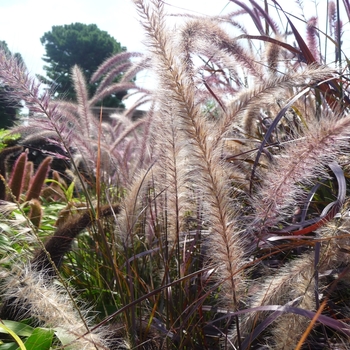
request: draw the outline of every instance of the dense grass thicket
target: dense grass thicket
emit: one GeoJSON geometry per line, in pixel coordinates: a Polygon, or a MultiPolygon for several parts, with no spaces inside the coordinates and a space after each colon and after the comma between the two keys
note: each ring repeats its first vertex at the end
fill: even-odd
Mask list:
{"type": "Polygon", "coordinates": [[[350,218],[349,214],[350,136],[349,62],[343,49],[347,22],[350,18],[350,6],[347,0],[321,2],[313,13],[303,11],[311,2],[295,4],[299,15],[287,13],[275,0],[230,1],[231,12],[220,16],[178,15],[176,27],[170,27],[166,22],[171,9],[161,0],[132,0],[145,32],[147,53],[143,54],[124,52],[107,59],[92,76],[91,82],[100,81],[94,97],[88,95],[85,77],[79,67],[72,67],[71,75],[78,101],[56,100],[8,53],[0,51],[0,80],[10,87],[9,98],[23,100],[30,113],[29,120],[0,135],[0,277],[0,349],[276,349],[350,349],[350,218]],[[139,97],[134,106],[105,120],[93,114],[93,108],[106,97],[124,90],[139,97]],[[139,88],[134,78],[142,70],[150,71],[155,80],[152,89],[139,88]],[[134,110],[146,105],[148,109],[144,117],[134,120],[134,110]],[[326,13],[327,23],[318,23],[318,12],[326,13]],[[116,76],[123,76],[118,84],[114,83],[116,76]]]}

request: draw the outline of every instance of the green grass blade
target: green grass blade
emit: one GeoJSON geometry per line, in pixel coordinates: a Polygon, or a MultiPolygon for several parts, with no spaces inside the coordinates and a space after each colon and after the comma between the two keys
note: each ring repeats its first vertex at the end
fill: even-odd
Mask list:
{"type": "Polygon", "coordinates": [[[15,340],[21,350],[25,350],[27,349],[23,342],[22,341],[19,337],[14,331],[7,327],[3,324],[0,323],[0,329],[4,330],[7,333],[12,336],[14,340],[15,340]]]}

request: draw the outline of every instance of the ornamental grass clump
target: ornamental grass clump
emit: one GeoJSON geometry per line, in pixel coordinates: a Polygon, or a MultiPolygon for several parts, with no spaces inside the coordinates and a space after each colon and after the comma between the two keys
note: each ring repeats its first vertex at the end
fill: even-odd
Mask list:
{"type": "MultiPolygon", "coordinates": [[[[235,11],[218,16],[180,16],[175,30],[167,22],[169,8],[162,0],[132,0],[145,33],[146,54],[122,53],[105,61],[91,78],[100,82],[95,95],[89,99],[83,74],[78,66],[71,69],[78,102],[52,100],[48,90],[41,94],[39,86],[14,59],[6,55],[0,55],[0,78],[10,86],[14,97],[23,99],[34,114],[26,126],[18,126],[12,131],[22,133],[21,145],[28,137],[28,130],[35,130],[30,137],[40,138],[63,149],[74,186],[60,184],[57,170],[51,183],[65,193],[42,202],[43,216],[38,220],[31,216],[38,198],[32,199],[32,210],[15,230],[22,230],[18,236],[0,226],[8,242],[1,251],[2,273],[1,318],[29,322],[31,326],[54,330],[49,346],[56,348],[69,344],[72,348],[123,349],[348,349],[350,330],[348,321],[349,229],[348,179],[349,175],[349,120],[348,66],[342,61],[340,19],[333,5],[329,6],[329,28],[323,32],[315,16],[303,17],[305,35],[298,31],[295,18],[282,9],[276,1],[251,1],[247,4],[234,0],[235,11]],[[127,89],[140,93],[139,100],[128,110],[112,117],[108,124],[92,114],[93,106],[111,93],[127,89]],[[156,80],[153,89],[139,88],[133,76],[142,69],[151,71],[156,80]],[[148,112],[139,121],[131,118],[134,108],[148,104],[148,112]],[[336,54],[334,63],[330,62],[330,41],[336,54]],[[25,246],[25,234],[37,238],[25,246]],[[57,220],[48,225],[46,213],[57,220]],[[124,75],[118,84],[113,83],[120,74],[124,75]]],[[[2,213],[4,220],[11,221],[19,207],[2,213]]],[[[25,155],[20,155],[15,168],[24,169],[25,155]]]]}

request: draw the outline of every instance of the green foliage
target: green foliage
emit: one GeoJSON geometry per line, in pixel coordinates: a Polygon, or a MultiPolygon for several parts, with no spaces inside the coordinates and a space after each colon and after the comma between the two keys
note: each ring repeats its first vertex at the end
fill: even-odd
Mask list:
{"type": "MultiPolygon", "coordinates": [[[[76,101],[76,95],[71,80],[71,71],[74,65],[78,65],[81,69],[88,82],[92,75],[100,64],[113,55],[126,50],[125,48],[105,31],[101,30],[94,24],[73,23],[69,25],[57,26],[53,26],[51,31],[47,32],[42,36],[41,41],[45,48],[46,53],[43,59],[47,64],[43,67],[47,73],[47,79],[40,76],[41,80],[50,85],[55,93],[55,97],[72,101],[76,101]]],[[[105,99],[103,102],[103,107],[122,107],[121,99],[125,94],[125,92],[120,92],[105,99]]],[[[95,92],[97,87],[97,83],[87,85],[90,98],[95,92]]]]}
{"type": "Polygon", "coordinates": [[[9,146],[11,145],[20,138],[20,134],[16,133],[11,133],[11,131],[3,129],[0,129],[0,151],[4,148],[9,146]]]}
{"type": "Polygon", "coordinates": [[[24,350],[48,350],[62,346],[68,345],[72,341],[72,337],[66,331],[59,328],[55,329],[49,329],[38,327],[32,327],[23,322],[18,322],[3,320],[0,326],[0,339],[4,339],[4,341],[0,341],[0,348],[3,350],[15,350],[19,349],[24,350]],[[9,334],[11,338],[5,339],[6,338],[5,334],[9,334]]]}

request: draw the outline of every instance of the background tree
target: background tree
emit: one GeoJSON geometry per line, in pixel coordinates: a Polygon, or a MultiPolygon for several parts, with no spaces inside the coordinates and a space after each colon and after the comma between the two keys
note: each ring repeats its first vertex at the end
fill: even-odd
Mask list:
{"type": "MultiPolygon", "coordinates": [[[[22,106],[19,100],[12,100],[14,99],[9,100],[9,87],[5,85],[0,82],[0,129],[7,129],[13,126],[17,120],[19,111],[22,106]]],[[[4,50],[8,56],[12,55],[5,41],[0,41],[0,49],[4,50]]],[[[14,57],[23,64],[23,60],[21,55],[15,52],[14,57]]]]}
{"type": "MultiPolygon", "coordinates": [[[[100,30],[95,24],[71,23],[73,24],[58,26],[53,26],[51,31],[45,33],[40,40],[45,47],[46,54],[42,59],[49,64],[44,66],[47,77],[38,76],[43,82],[51,86],[55,93],[55,97],[70,100],[75,100],[76,98],[71,79],[71,69],[74,65],[78,65],[82,70],[88,82],[93,73],[103,61],[113,55],[127,50],[124,47],[105,31],[100,30]]],[[[126,93],[126,91],[108,97],[103,100],[103,106],[108,107],[124,107],[121,100],[126,93]]],[[[90,97],[96,90],[98,83],[88,85],[90,97]]]]}

